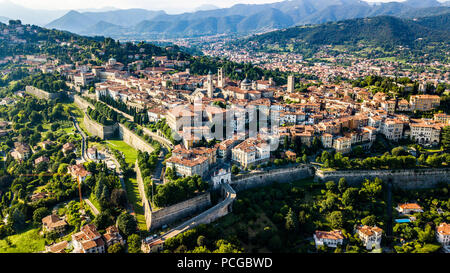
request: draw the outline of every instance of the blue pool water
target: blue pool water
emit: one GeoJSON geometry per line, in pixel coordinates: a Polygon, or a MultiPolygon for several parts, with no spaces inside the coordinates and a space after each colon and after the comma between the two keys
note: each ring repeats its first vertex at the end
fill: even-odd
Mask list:
{"type": "Polygon", "coordinates": [[[394,220],[398,223],[407,223],[411,222],[411,220],[407,218],[405,219],[396,219],[394,220]]]}

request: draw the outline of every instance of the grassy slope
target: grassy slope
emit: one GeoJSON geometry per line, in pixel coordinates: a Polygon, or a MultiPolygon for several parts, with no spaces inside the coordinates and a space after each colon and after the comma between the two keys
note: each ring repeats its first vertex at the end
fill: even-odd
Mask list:
{"type": "Polygon", "coordinates": [[[45,250],[45,239],[39,235],[39,228],[29,229],[26,231],[19,234],[10,236],[8,237],[12,244],[13,245],[9,246],[8,245],[5,240],[0,240],[0,253],[26,253],[37,252],[45,250]]]}

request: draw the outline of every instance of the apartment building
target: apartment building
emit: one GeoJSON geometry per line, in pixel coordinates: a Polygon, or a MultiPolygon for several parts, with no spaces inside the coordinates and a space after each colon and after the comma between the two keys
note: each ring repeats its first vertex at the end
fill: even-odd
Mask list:
{"type": "Polygon", "coordinates": [[[384,120],[381,124],[381,133],[385,135],[386,138],[392,141],[398,141],[403,135],[403,126],[404,126],[403,122],[397,119],[391,119],[389,118],[384,120]]]}
{"type": "Polygon", "coordinates": [[[333,148],[338,152],[343,154],[348,153],[351,151],[351,138],[347,137],[339,137],[333,140],[333,148]]]}
{"type": "Polygon", "coordinates": [[[174,149],[170,158],[166,162],[166,167],[174,169],[175,173],[180,176],[187,176],[198,175],[203,177],[209,169],[210,164],[215,163],[216,157],[215,153],[216,153],[217,148],[208,150],[197,154],[195,149],[189,150],[185,148],[178,144],[174,149]]]}
{"type": "Polygon", "coordinates": [[[433,121],[429,120],[418,120],[412,119],[410,125],[411,131],[410,138],[419,144],[430,144],[435,145],[439,144],[440,138],[441,129],[443,128],[443,124],[437,123],[433,121]]]}
{"type": "Polygon", "coordinates": [[[270,145],[263,139],[258,137],[256,138],[249,138],[245,140],[232,149],[232,160],[238,163],[244,167],[248,167],[252,165],[257,164],[263,163],[268,161],[270,157],[270,145]]]}
{"type": "Polygon", "coordinates": [[[410,101],[411,109],[412,111],[416,110],[423,111],[428,111],[440,106],[440,97],[437,95],[415,95],[410,97],[410,101]]]}

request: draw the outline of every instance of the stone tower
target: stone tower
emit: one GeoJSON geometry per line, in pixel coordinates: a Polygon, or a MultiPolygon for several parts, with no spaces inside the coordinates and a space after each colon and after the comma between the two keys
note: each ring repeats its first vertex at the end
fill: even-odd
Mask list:
{"type": "Polygon", "coordinates": [[[218,88],[223,88],[224,86],[223,70],[223,68],[219,68],[218,71],[218,79],[217,84],[218,88]]]}
{"type": "Polygon", "coordinates": [[[295,84],[294,76],[293,75],[289,75],[287,81],[287,92],[291,93],[294,92],[294,88],[295,84]]]}
{"type": "Polygon", "coordinates": [[[207,94],[208,98],[212,98],[213,96],[213,76],[211,71],[209,71],[207,78],[207,94]]]}

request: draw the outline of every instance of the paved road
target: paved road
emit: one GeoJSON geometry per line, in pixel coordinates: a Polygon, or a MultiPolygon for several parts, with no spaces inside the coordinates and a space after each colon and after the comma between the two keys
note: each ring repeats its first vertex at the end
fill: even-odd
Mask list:
{"type": "MultiPolygon", "coordinates": [[[[124,177],[119,163],[113,154],[110,154],[110,157],[114,162],[117,167],[119,179],[123,189],[126,191],[126,186],[124,181],[124,177]]],[[[127,210],[130,214],[134,213],[134,210],[132,206],[128,201],[127,203],[127,210]]],[[[128,200],[128,198],[126,199],[128,200]]]]}
{"type": "Polygon", "coordinates": [[[162,148],[160,156],[158,157],[158,161],[153,174],[153,178],[152,178],[155,183],[162,183],[161,178],[163,174],[164,165],[162,164],[165,158],[165,156],[167,153],[166,149],[164,148],[162,148]]]}
{"type": "Polygon", "coordinates": [[[79,125],[75,117],[71,114],[71,116],[73,120],[74,125],[79,134],[81,135],[82,139],[82,146],[81,157],[85,162],[89,161],[87,157],[87,151],[86,153],[87,148],[86,139],[87,137],[82,130],[79,125]]]}
{"type": "Polygon", "coordinates": [[[100,213],[97,208],[93,205],[89,199],[85,198],[82,199],[85,201],[85,202],[91,209],[94,215],[96,216],[100,213]]]}

